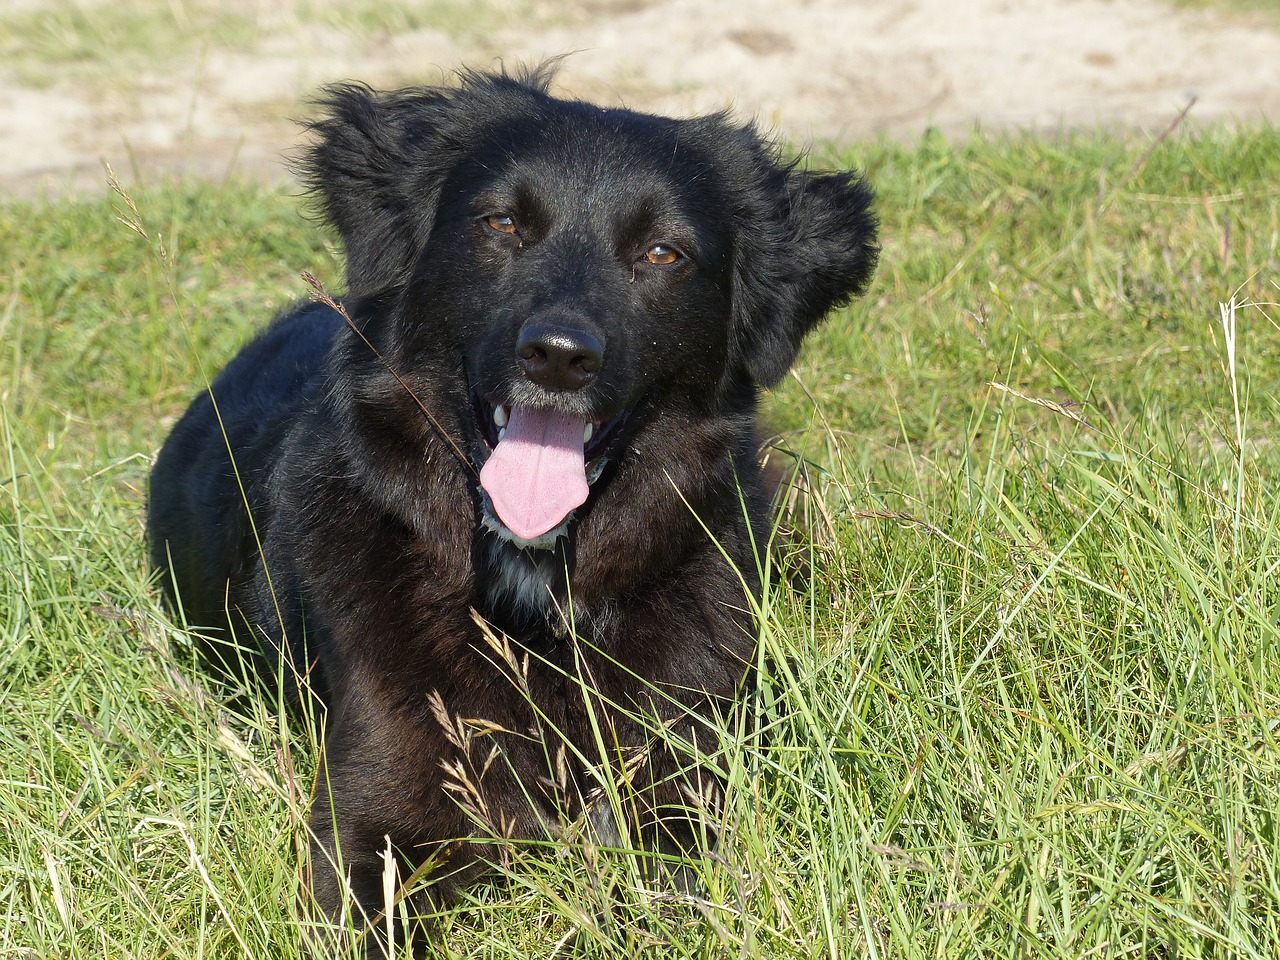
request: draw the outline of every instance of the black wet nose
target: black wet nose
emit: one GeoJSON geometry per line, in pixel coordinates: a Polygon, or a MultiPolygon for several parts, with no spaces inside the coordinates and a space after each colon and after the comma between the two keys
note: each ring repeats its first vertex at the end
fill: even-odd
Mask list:
{"type": "Polygon", "coordinates": [[[531,381],[550,390],[569,391],[582,389],[592,380],[602,364],[602,346],[596,337],[585,331],[535,322],[522,330],[516,346],[519,365],[531,381]]]}

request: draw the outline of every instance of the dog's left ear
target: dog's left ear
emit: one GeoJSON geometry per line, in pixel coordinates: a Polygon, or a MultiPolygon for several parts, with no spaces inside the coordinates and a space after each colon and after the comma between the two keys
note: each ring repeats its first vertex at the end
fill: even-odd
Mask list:
{"type": "Polygon", "coordinates": [[[734,274],[734,360],[758,385],[775,385],[792,365],[805,335],[831,310],[865,291],[878,259],[878,222],[872,210],[873,192],[858,174],[841,172],[815,173],[793,168],[783,171],[773,168],[763,208],[742,227],[734,274]]]}

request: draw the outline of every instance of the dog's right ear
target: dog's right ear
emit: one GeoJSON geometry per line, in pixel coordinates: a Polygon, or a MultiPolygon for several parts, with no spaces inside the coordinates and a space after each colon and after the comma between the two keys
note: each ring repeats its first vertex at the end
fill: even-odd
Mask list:
{"type": "Polygon", "coordinates": [[[415,259],[431,231],[443,179],[452,160],[439,132],[449,109],[449,92],[427,88],[381,93],[359,84],[347,83],[327,87],[318,102],[320,116],[306,125],[315,138],[299,162],[301,180],[318,196],[322,214],[340,233],[346,250],[348,294],[359,297],[380,293],[406,283],[415,259]]]}

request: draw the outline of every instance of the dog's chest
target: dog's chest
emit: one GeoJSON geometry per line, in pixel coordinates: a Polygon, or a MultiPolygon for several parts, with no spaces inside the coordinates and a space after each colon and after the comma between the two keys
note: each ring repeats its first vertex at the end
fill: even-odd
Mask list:
{"type": "Polygon", "coordinates": [[[522,550],[502,541],[489,543],[487,578],[482,591],[489,611],[498,614],[500,620],[545,622],[553,634],[564,635],[583,626],[587,611],[578,598],[573,598],[571,611],[565,593],[572,594],[572,589],[565,590],[564,558],[556,551],[522,550]]]}

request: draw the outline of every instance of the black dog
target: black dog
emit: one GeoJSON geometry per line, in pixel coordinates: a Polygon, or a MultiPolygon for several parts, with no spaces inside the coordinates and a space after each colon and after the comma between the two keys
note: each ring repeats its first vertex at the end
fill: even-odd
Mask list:
{"type": "Polygon", "coordinates": [[[870,189],[853,173],[812,173],[783,162],[754,129],[718,116],[682,121],[550,97],[547,75],[464,74],[459,86],[378,93],[350,84],[329,89],[303,169],[346,247],[348,292],[341,302],[291,309],[244,349],[192,405],[160,453],[151,479],[151,556],[190,621],[259,651],[263,671],[303,677],[328,707],[325,766],[313,816],[312,887],[322,908],[335,914],[344,903],[343,878],[370,915],[380,907],[383,839],[389,835],[405,870],[426,864],[435,896],[445,897],[497,855],[483,837],[541,838],[580,813],[612,751],[637,797],[633,823],[608,827],[647,842],[692,843],[678,756],[653,746],[655,729],[711,750],[709,718],[730,706],[751,666],[755,641],[748,595],[760,592],[759,557],[770,535],[768,495],[757,460],[756,395],[787,372],[807,331],[866,285],[878,256],[870,189]]]}

